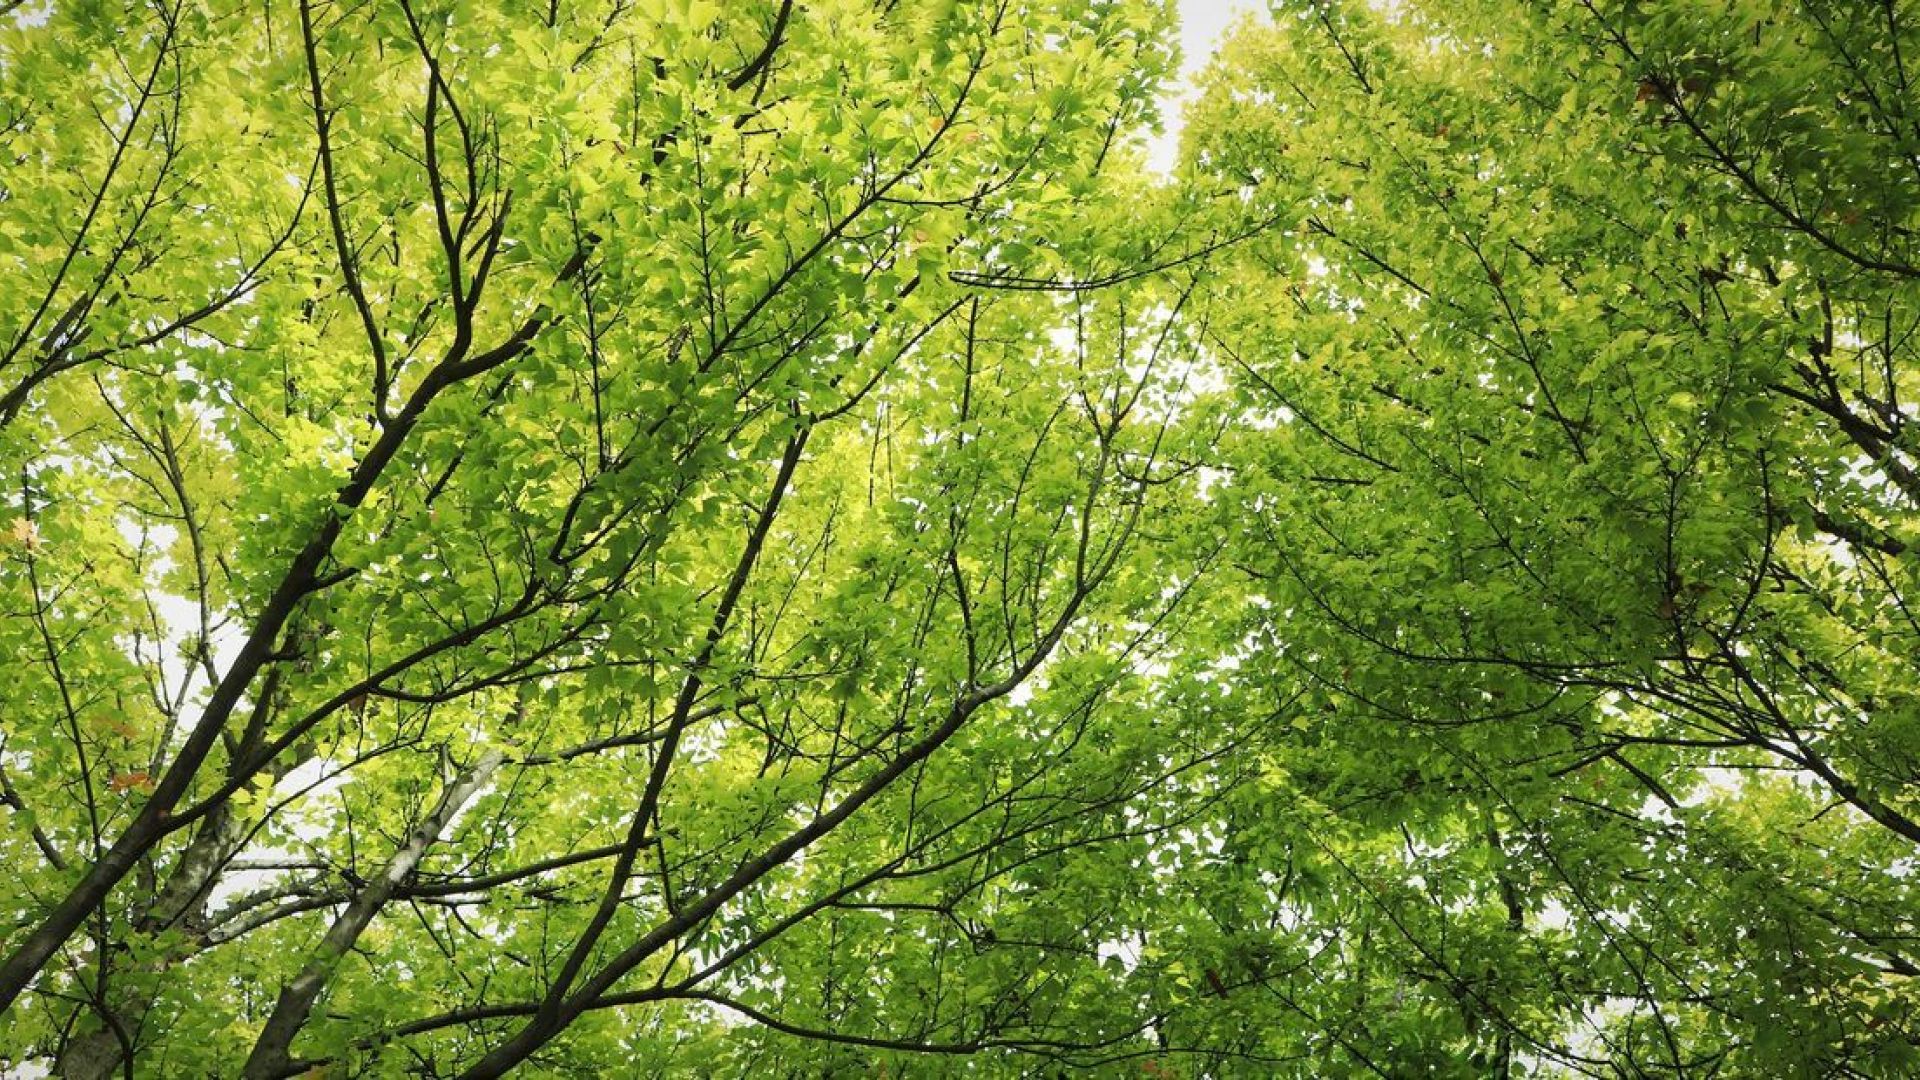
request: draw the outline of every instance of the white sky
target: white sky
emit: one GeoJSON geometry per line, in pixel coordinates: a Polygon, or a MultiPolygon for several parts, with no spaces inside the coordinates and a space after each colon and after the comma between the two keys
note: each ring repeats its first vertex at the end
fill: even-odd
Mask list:
{"type": "Polygon", "coordinates": [[[1163,175],[1170,172],[1176,159],[1184,103],[1192,92],[1191,80],[1208,62],[1225,31],[1242,16],[1254,14],[1264,18],[1264,5],[1253,0],[1178,0],[1177,7],[1181,23],[1180,38],[1182,61],[1180,80],[1170,88],[1163,102],[1166,133],[1148,143],[1148,163],[1163,175]]]}

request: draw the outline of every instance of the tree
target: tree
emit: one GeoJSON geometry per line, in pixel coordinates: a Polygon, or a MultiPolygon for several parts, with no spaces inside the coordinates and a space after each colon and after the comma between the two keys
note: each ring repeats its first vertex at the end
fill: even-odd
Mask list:
{"type": "Polygon", "coordinates": [[[1920,837],[1913,350],[1920,325],[1920,140],[1907,68],[1920,36],[1900,3],[1284,2],[1235,37],[1211,71],[1172,183],[1143,176],[1136,143],[1170,63],[1168,5],[1150,0],[495,4],[418,0],[366,5],[155,2],[0,7],[0,470],[0,759],[1,1065],[68,1076],[625,1074],[1274,1076],[1907,1076],[1920,1067],[1914,872],[1920,837]]]}
{"type": "Polygon", "coordinates": [[[1152,883],[1128,872],[1232,778],[1219,740],[1171,741],[1146,677],[1194,573],[1162,531],[1197,506],[1182,401],[1196,343],[1179,314],[1213,238],[1183,231],[1179,197],[1134,186],[1129,145],[1168,61],[1163,7],[1143,2],[499,5],[451,3],[241,5],[165,1],[17,13],[0,35],[0,128],[8,161],[0,224],[12,285],[0,300],[0,459],[8,484],[0,627],[11,662],[4,694],[4,1061],[48,1064],[60,1075],[495,1075],[524,1062],[562,1073],[669,1064],[1031,1053],[1084,1061],[1150,1048],[1154,1013],[1109,1007],[1142,980],[1098,948],[1152,903],[1152,883]]]}
{"type": "Polygon", "coordinates": [[[1920,1056],[1912,868],[1920,835],[1916,727],[1914,332],[1920,321],[1920,143],[1907,67],[1920,49],[1912,15],[1899,4],[1284,4],[1230,45],[1190,131],[1190,178],[1282,223],[1236,253],[1201,309],[1242,403],[1218,504],[1242,536],[1232,553],[1250,603],[1237,683],[1311,703],[1264,783],[1300,810],[1269,817],[1251,865],[1288,868],[1260,897],[1302,932],[1269,934],[1296,956],[1265,1002],[1274,1047],[1294,1046],[1358,1075],[1909,1075],[1920,1056]]]}

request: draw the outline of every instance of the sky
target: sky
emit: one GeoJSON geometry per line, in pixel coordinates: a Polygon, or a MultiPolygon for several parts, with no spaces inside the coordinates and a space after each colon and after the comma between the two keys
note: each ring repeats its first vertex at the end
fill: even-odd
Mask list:
{"type": "Polygon", "coordinates": [[[1181,24],[1180,38],[1182,62],[1179,82],[1169,88],[1163,99],[1165,133],[1148,143],[1149,165],[1163,174],[1170,172],[1176,159],[1184,102],[1191,95],[1193,78],[1204,68],[1226,30],[1245,14],[1263,14],[1264,5],[1253,0],[1178,0],[1177,6],[1181,24]]]}

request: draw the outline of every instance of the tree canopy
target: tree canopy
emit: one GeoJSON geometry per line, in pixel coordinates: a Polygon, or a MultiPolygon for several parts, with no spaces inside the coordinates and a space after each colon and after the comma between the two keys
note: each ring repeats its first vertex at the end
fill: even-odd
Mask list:
{"type": "Polygon", "coordinates": [[[1279,841],[1321,862],[1327,883],[1296,894],[1305,922],[1339,928],[1300,993],[1332,1056],[1390,1075],[1526,1069],[1599,1075],[1908,1075],[1915,1067],[1915,803],[1912,422],[1919,158],[1905,63],[1917,36],[1900,5],[1589,3],[1552,7],[1490,3],[1383,13],[1361,5],[1276,6],[1275,24],[1231,45],[1195,134],[1196,169],[1286,225],[1251,243],[1224,276],[1235,283],[1209,334],[1234,371],[1242,411],[1225,502],[1246,539],[1242,571],[1263,602],[1241,682],[1308,694],[1321,708],[1283,757],[1279,793],[1313,801],[1308,830],[1279,841]]]}
{"type": "Polygon", "coordinates": [[[901,1075],[1895,1077],[1919,1073],[1920,592],[1920,101],[1908,84],[1920,10],[1877,2],[1279,0],[1231,34],[1187,106],[1179,166],[1159,176],[1143,152],[1177,65],[1174,5],[1153,0],[604,0],[519,6],[457,0],[53,3],[0,7],[0,626],[9,677],[0,687],[0,1072],[65,1076],[901,1075]]]}

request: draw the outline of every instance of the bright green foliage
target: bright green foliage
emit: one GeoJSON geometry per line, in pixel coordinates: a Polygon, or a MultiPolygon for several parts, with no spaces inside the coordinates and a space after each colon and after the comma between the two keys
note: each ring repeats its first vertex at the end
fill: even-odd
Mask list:
{"type": "Polygon", "coordinates": [[[1920,621],[1920,453],[1911,430],[1920,332],[1920,13],[1902,3],[1280,2],[1230,40],[1189,112],[1185,162],[1169,183],[1143,174],[1138,144],[1171,63],[1171,6],[1154,0],[476,3],[454,0],[0,4],[0,865],[0,1070],[78,1076],[1445,1076],[1905,1076],[1919,1073],[1920,621]]]}
{"type": "Polygon", "coordinates": [[[1120,911],[1149,903],[1130,868],[1182,812],[1160,779],[1206,755],[1132,710],[1180,580],[1155,532],[1198,505],[1178,416],[1195,342],[1173,316],[1192,277],[1138,277],[1176,238],[1177,212],[1138,178],[1135,144],[1169,60],[1165,7],[1142,2],[403,3],[65,4],[11,14],[0,36],[0,206],[4,656],[6,1018],[0,1059],[75,1075],[495,1075],[515,1065],[561,1075],[885,1067],[935,1051],[1137,1053],[1149,1018],[1110,1005],[1130,976],[1097,955],[1120,911]]]}
{"type": "Polygon", "coordinates": [[[1237,251],[1209,310],[1210,343],[1234,370],[1241,411],[1219,503],[1252,595],[1252,649],[1236,680],[1303,696],[1296,734],[1274,750],[1266,800],[1290,806],[1251,862],[1292,868],[1265,900],[1308,933],[1275,932],[1289,975],[1261,1009],[1271,1050],[1305,1050],[1320,1075],[1911,1075],[1920,1065],[1913,864],[1920,838],[1919,624],[1913,395],[1920,324],[1920,105],[1908,86],[1920,15],[1899,4],[1596,3],[1286,4],[1230,45],[1189,133],[1193,183],[1234,194],[1275,229],[1237,251]]]}

